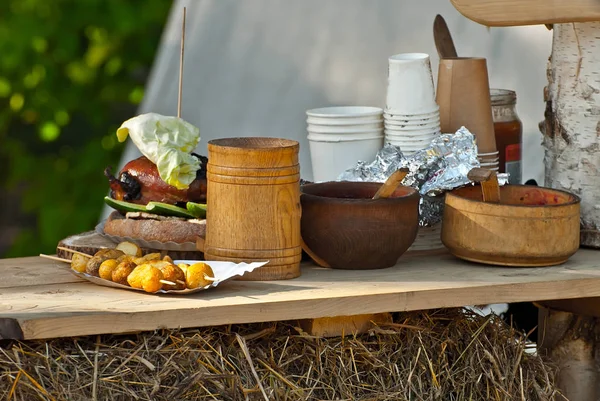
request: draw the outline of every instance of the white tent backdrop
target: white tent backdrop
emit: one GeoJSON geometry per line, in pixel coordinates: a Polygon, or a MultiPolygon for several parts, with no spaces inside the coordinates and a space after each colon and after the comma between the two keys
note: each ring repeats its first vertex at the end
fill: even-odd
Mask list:
{"type": "MultiPolygon", "coordinates": [[[[543,183],[543,154],[538,124],[543,118],[544,106],[542,95],[546,80],[545,67],[551,48],[551,33],[543,26],[488,29],[465,18],[456,11],[448,0],[176,0],[171,11],[139,112],[154,112],[176,116],[182,7],[187,7],[182,118],[200,127],[201,139],[197,152],[207,155],[207,141],[215,138],[245,136],[283,137],[300,141],[301,178],[312,180],[310,156],[305,129],[305,109],[332,105],[364,105],[384,107],[388,56],[405,52],[424,52],[430,54],[436,80],[438,59],[433,39],[432,26],[435,15],[439,13],[446,19],[460,56],[479,56],[487,58],[491,87],[517,90],[518,112],[524,124],[524,181],[532,177],[543,183]]],[[[129,140],[121,165],[140,154],[129,140]]]]}

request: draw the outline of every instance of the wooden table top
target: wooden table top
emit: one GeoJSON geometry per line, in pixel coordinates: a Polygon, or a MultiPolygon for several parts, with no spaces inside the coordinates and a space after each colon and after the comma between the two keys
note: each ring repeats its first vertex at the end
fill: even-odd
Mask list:
{"type": "Polygon", "coordinates": [[[156,295],[99,286],[71,275],[68,264],[35,257],[0,259],[0,338],[36,339],[109,333],[120,333],[168,328],[211,326],[226,324],[274,321],[427,309],[481,304],[579,298],[600,296],[600,252],[582,249],[564,265],[544,268],[510,268],[490,267],[461,261],[448,254],[421,256],[403,256],[397,265],[387,269],[371,271],[356,271],[323,269],[309,263],[302,265],[302,276],[294,280],[265,282],[232,281],[206,291],[186,296],[156,295]]]}

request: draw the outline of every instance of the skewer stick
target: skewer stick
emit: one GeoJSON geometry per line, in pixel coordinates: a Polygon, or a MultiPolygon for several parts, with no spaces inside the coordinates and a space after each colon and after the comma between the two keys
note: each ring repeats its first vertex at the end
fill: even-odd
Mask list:
{"type": "Polygon", "coordinates": [[[79,251],[73,250],[69,248],[58,246],[57,249],[69,252],[74,254],[78,254],[82,256],[88,257],[90,258],[94,256],[79,251]]]}
{"type": "Polygon", "coordinates": [[[179,77],[178,100],[177,118],[181,118],[182,89],[183,69],[184,52],[185,30],[186,9],[184,6],[183,11],[182,27],[181,40],[181,47],[180,60],[179,77]]]}
{"type": "Polygon", "coordinates": [[[174,286],[176,285],[176,283],[171,281],[165,280],[159,280],[160,283],[174,286]]]}
{"type": "Polygon", "coordinates": [[[43,254],[39,254],[40,257],[48,259],[63,262],[70,263],[73,262],[69,259],[62,258],[54,256],[43,254]]]}

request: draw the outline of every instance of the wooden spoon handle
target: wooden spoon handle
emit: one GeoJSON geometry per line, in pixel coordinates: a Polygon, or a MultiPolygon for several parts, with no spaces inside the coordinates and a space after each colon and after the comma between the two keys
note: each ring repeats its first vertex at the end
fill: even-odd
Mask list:
{"type": "Polygon", "coordinates": [[[500,203],[500,194],[499,185],[496,173],[490,170],[479,168],[474,168],[469,171],[467,178],[470,180],[481,184],[483,199],[484,202],[496,203],[500,203]]]}
{"type": "Polygon", "coordinates": [[[301,244],[302,248],[310,257],[316,264],[322,267],[328,268],[332,267],[329,264],[313,252],[304,241],[305,240],[301,239],[301,244]]]}
{"type": "Polygon", "coordinates": [[[443,17],[439,14],[435,17],[433,29],[434,35],[434,41],[438,52],[439,58],[457,58],[457,52],[454,45],[453,40],[447,25],[443,17]]]}
{"type": "Polygon", "coordinates": [[[405,178],[409,171],[407,168],[401,168],[392,174],[382,185],[373,197],[373,199],[387,198],[391,196],[395,191],[401,181],[405,178]]]}

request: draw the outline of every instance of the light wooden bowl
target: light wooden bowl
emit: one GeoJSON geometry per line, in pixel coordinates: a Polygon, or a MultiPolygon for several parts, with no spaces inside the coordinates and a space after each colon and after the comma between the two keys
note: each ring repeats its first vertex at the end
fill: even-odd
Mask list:
{"type": "Polygon", "coordinates": [[[442,241],[452,254],[462,259],[485,264],[508,266],[531,267],[548,266],[562,264],[578,250],[580,241],[580,200],[577,196],[563,191],[540,187],[517,185],[507,185],[500,187],[500,203],[483,202],[481,187],[477,185],[457,189],[446,194],[446,198],[442,228],[442,241]]]}

